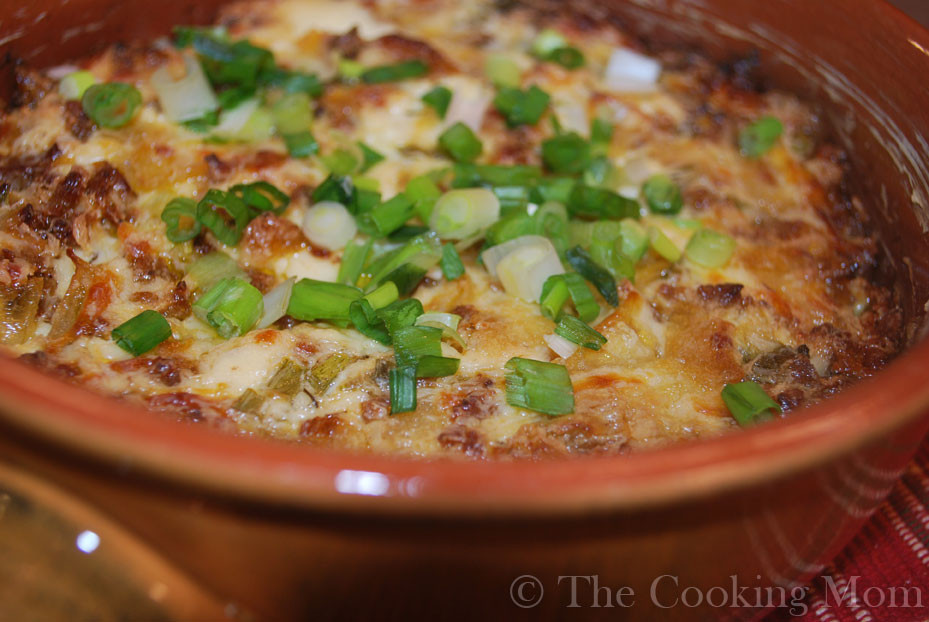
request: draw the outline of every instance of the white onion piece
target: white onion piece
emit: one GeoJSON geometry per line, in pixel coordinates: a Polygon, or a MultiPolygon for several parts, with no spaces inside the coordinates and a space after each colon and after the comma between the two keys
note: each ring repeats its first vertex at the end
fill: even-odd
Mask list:
{"type": "MultiPolygon", "coordinates": [[[[495,262],[495,271],[504,288],[509,294],[531,302],[537,302],[540,298],[544,283],[552,275],[565,273],[557,252],[549,240],[540,236],[524,236],[510,242],[521,242],[495,262]]],[[[484,253],[494,250],[495,246],[484,253]]],[[[499,246],[507,246],[508,242],[499,246]]]]}
{"type": "Polygon", "coordinates": [[[558,335],[553,333],[548,335],[543,336],[543,339],[552,351],[562,358],[566,359],[573,355],[577,350],[579,346],[558,335]]]}
{"type": "Polygon", "coordinates": [[[661,64],[656,60],[625,48],[616,48],[611,55],[605,73],[605,85],[610,89],[621,92],[648,92],[654,90],[661,72],[661,64]]]}
{"type": "Polygon", "coordinates": [[[302,228],[309,240],[314,244],[332,250],[339,250],[345,247],[348,242],[355,237],[357,230],[356,221],[344,205],[331,201],[324,201],[314,205],[308,209],[303,219],[302,228]]]}
{"type": "Polygon", "coordinates": [[[174,80],[167,65],[154,72],[151,77],[151,84],[157,95],[165,115],[172,121],[181,122],[199,118],[214,110],[218,107],[218,101],[198,61],[190,56],[184,55],[184,61],[187,75],[178,80],[174,80]]]}
{"type": "Polygon", "coordinates": [[[297,278],[291,277],[278,285],[263,296],[264,311],[262,316],[256,326],[257,329],[263,329],[268,327],[286,314],[292,291],[297,278]]]}
{"type": "Polygon", "coordinates": [[[451,190],[442,195],[435,203],[428,225],[444,239],[461,240],[466,239],[495,223],[500,217],[500,203],[498,197],[488,188],[468,188],[451,190]]]}

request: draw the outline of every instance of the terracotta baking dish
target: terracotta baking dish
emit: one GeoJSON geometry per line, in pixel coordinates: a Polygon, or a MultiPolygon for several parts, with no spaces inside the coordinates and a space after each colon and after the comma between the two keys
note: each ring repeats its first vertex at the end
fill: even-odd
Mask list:
{"type": "MultiPolygon", "coordinates": [[[[233,437],[170,421],[52,379],[5,357],[0,359],[0,459],[55,482],[120,521],[205,588],[265,618],[388,616],[560,616],[572,601],[570,575],[597,575],[599,586],[632,589],[636,606],[616,613],[628,619],[758,618],[768,601],[740,609],[703,605],[662,608],[689,586],[702,590],[733,585],[792,586],[818,573],[885,497],[929,428],[929,343],[923,340],[929,296],[929,120],[929,33],[886,3],[870,0],[766,0],[630,0],[583,7],[599,18],[615,17],[660,45],[694,46],[721,61],[759,49],[768,81],[819,102],[858,174],[853,181],[883,239],[905,312],[912,347],[883,372],[822,405],[775,424],[723,438],[629,456],[544,463],[483,464],[416,461],[332,452],[268,441],[233,437]],[[520,575],[538,576],[545,595],[535,609],[521,609],[511,600],[511,583],[520,575]]],[[[0,11],[0,50],[42,67],[85,54],[111,42],[166,33],[173,24],[209,21],[216,3],[171,0],[157,4],[103,0],[40,0],[23,7],[5,1],[0,11]]],[[[578,605],[590,605],[593,592],[579,590],[578,605]]],[[[532,586],[512,593],[531,601],[532,586]]]]}

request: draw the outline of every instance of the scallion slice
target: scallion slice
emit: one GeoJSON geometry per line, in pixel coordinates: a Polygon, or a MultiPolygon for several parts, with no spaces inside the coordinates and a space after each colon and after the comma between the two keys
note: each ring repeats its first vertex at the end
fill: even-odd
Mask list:
{"type": "Polygon", "coordinates": [[[743,381],[743,382],[725,385],[721,393],[723,401],[740,426],[747,427],[773,419],[772,411],[782,412],[781,408],[764,390],[760,385],[752,381],[743,381]]]}
{"type": "Polygon", "coordinates": [[[275,126],[278,132],[283,135],[292,134],[309,130],[313,119],[310,97],[305,93],[284,94],[271,108],[271,112],[274,118],[275,126]]]}
{"type": "Polygon", "coordinates": [[[373,239],[366,242],[350,243],[344,248],[337,278],[338,282],[347,285],[356,285],[361,274],[364,266],[368,259],[373,243],[373,239]]]}
{"type": "Polygon", "coordinates": [[[626,279],[630,281],[634,281],[635,275],[635,262],[621,253],[618,248],[619,244],[617,242],[604,240],[594,240],[589,247],[589,251],[592,258],[597,264],[605,268],[616,279],[626,279]]]}
{"type": "Polygon", "coordinates": [[[620,222],[619,238],[618,242],[621,253],[635,262],[642,259],[648,249],[649,243],[649,238],[647,230],[640,224],[634,220],[626,218],[620,222]]]}
{"type": "Polygon", "coordinates": [[[558,64],[567,69],[571,70],[579,68],[585,64],[585,59],[583,53],[575,47],[569,46],[563,46],[550,51],[541,59],[558,64]]]}
{"type": "Polygon", "coordinates": [[[354,204],[355,188],[351,178],[347,176],[343,176],[331,174],[313,191],[311,197],[313,202],[332,201],[347,206],[351,206],[354,204]]]}
{"type": "Polygon", "coordinates": [[[524,165],[505,166],[501,165],[482,165],[466,163],[460,163],[453,166],[454,176],[452,187],[457,188],[463,188],[479,186],[494,187],[508,186],[512,187],[519,186],[532,187],[547,180],[542,180],[542,171],[538,166],[524,165]]]}
{"type": "Polygon", "coordinates": [[[506,395],[507,403],[513,406],[530,410],[553,416],[574,413],[574,394],[570,376],[565,366],[556,364],[516,357],[509,360],[506,365],[506,395]]]}
{"type": "Polygon", "coordinates": [[[391,338],[384,321],[377,313],[369,301],[363,298],[351,302],[349,309],[349,316],[352,323],[358,331],[364,335],[385,345],[391,344],[391,338]]]}
{"type": "Polygon", "coordinates": [[[443,150],[451,156],[454,160],[461,162],[472,162],[481,154],[483,147],[481,142],[470,128],[461,122],[457,122],[441,134],[439,138],[439,143],[443,150]]]}
{"type": "Polygon", "coordinates": [[[202,225],[197,219],[197,203],[193,199],[182,197],[177,197],[168,202],[161,214],[161,219],[166,225],[166,236],[172,243],[181,243],[195,238],[202,231],[202,225]]]}
{"type": "Polygon", "coordinates": [[[205,291],[211,288],[219,281],[230,277],[246,278],[246,274],[230,256],[220,251],[214,251],[195,260],[188,269],[185,280],[193,290],[205,291]]]}
{"type": "Polygon", "coordinates": [[[671,180],[667,175],[659,174],[651,177],[644,182],[642,189],[642,195],[650,209],[653,213],[669,215],[674,215],[680,212],[683,206],[683,201],[680,187],[671,180]]]}
{"type": "Polygon", "coordinates": [[[319,145],[313,134],[308,130],[286,134],[282,136],[289,155],[295,158],[306,158],[319,152],[319,145]]]}
{"type": "Polygon", "coordinates": [[[440,197],[434,205],[429,222],[430,228],[444,239],[460,240],[470,237],[496,222],[500,214],[500,201],[492,191],[485,188],[453,189],[440,197]]]}
{"type": "Polygon", "coordinates": [[[542,142],[542,158],[547,167],[553,172],[572,175],[581,173],[587,168],[591,157],[591,146],[589,142],[573,131],[550,138],[542,142]]]}
{"type": "Polygon", "coordinates": [[[608,303],[614,307],[619,306],[619,299],[615,279],[606,269],[596,263],[587,251],[577,245],[566,252],[565,258],[575,271],[594,286],[608,303]]]}
{"type": "Polygon", "coordinates": [[[655,226],[649,226],[647,230],[651,248],[660,256],[672,263],[676,262],[681,258],[682,254],[681,250],[673,243],[662,230],[655,226]]]}
{"type": "Polygon", "coordinates": [[[455,314],[438,312],[423,313],[423,314],[416,318],[415,325],[422,326],[430,326],[442,330],[443,334],[443,338],[448,338],[452,340],[462,349],[466,347],[466,342],[457,330],[462,317],[455,314]]]}
{"type": "Polygon", "coordinates": [[[378,232],[382,236],[386,236],[397,229],[413,216],[414,212],[414,204],[406,195],[401,193],[371,210],[369,214],[378,232]]]}
{"type": "Polygon", "coordinates": [[[415,411],[417,399],[416,368],[415,365],[399,366],[389,371],[390,414],[415,411]]]}
{"type": "Polygon", "coordinates": [[[518,65],[513,59],[506,55],[498,53],[494,53],[487,56],[485,64],[485,72],[492,83],[499,87],[518,87],[521,79],[521,72],[518,65]]]}
{"type": "Polygon", "coordinates": [[[543,314],[547,317],[551,319],[558,317],[569,297],[569,290],[563,275],[553,275],[547,279],[544,285],[540,299],[540,304],[543,314]]]}
{"type": "Polygon", "coordinates": [[[291,277],[276,286],[263,296],[263,313],[256,326],[257,329],[263,329],[268,327],[285,315],[286,315],[289,302],[296,279],[291,277]]]}
{"type": "Polygon", "coordinates": [[[576,317],[562,313],[558,320],[554,333],[573,343],[592,350],[600,350],[602,346],[607,342],[607,338],[584,322],[576,317]]]}
{"type": "Polygon", "coordinates": [[[639,206],[637,202],[605,189],[593,187],[582,184],[576,184],[572,189],[567,204],[568,210],[574,217],[598,220],[618,220],[624,218],[639,218],[639,206]]]}
{"type": "Polygon", "coordinates": [[[233,194],[210,188],[197,205],[197,219],[201,224],[209,229],[220,242],[229,246],[235,246],[240,241],[242,234],[250,219],[249,209],[241,199],[233,194]]]}
{"type": "Polygon", "coordinates": [[[493,101],[495,107],[505,119],[508,126],[513,127],[521,125],[536,125],[550,103],[550,96],[538,87],[534,85],[523,91],[514,87],[504,87],[499,90],[493,101]]]}
{"type": "Polygon", "coordinates": [[[463,275],[465,271],[464,266],[458,253],[453,244],[445,243],[442,249],[442,256],[440,260],[440,265],[444,278],[449,281],[455,280],[463,275]]]}
{"type": "Polygon", "coordinates": [[[359,169],[360,163],[359,157],[354,152],[344,148],[340,148],[327,155],[321,156],[322,162],[328,169],[332,175],[347,176],[359,169]]]}
{"type": "Polygon", "coordinates": [[[241,200],[249,209],[253,215],[269,211],[279,214],[283,213],[290,203],[290,197],[285,193],[265,180],[244,184],[238,184],[231,187],[228,192],[241,200]]]}
{"type": "Polygon", "coordinates": [[[783,125],[778,119],[772,116],[766,116],[747,126],[740,132],[738,141],[740,150],[743,156],[750,159],[758,159],[770,150],[775,144],[783,132],[783,125]]]}
{"type": "Polygon", "coordinates": [[[386,307],[397,300],[400,295],[396,286],[393,282],[388,281],[363,297],[371,305],[374,310],[377,310],[386,307]]]}
{"type": "Polygon", "coordinates": [[[457,373],[460,363],[460,359],[456,358],[439,356],[426,355],[420,357],[417,362],[416,369],[416,378],[429,378],[450,376],[457,373]]]}
{"type": "Polygon", "coordinates": [[[443,330],[429,326],[419,326],[413,325],[400,328],[392,333],[396,359],[398,367],[409,365],[415,365],[419,358],[423,356],[432,356],[441,357],[441,341],[443,330]]]}
{"type": "Polygon", "coordinates": [[[388,280],[394,281],[397,285],[401,295],[409,294],[426,272],[437,264],[442,256],[441,243],[435,233],[431,232],[417,237],[410,241],[407,245],[389,252],[373,261],[367,269],[371,275],[370,283],[368,287],[372,289],[388,280]]]}
{"type": "Polygon", "coordinates": [[[389,65],[384,65],[367,69],[360,75],[361,80],[368,84],[376,84],[396,81],[423,76],[429,71],[428,65],[418,59],[414,59],[389,65]]]}
{"type": "Polygon", "coordinates": [[[243,279],[237,278],[227,278],[217,283],[199,298],[192,307],[197,316],[216,330],[219,335],[226,339],[245,334],[257,323],[263,312],[263,297],[259,290],[243,279]]]}
{"type": "Polygon", "coordinates": [[[413,325],[417,322],[418,318],[424,315],[422,304],[419,300],[411,298],[407,299],[398,300],[377,311],[378,315],[384,322],[391,336],[395,335],[399,330],[413,325]]]}
{"type": "Polygon", "coordinates": [[[414,211],[423,223],[429,223],[435,202],[443,195],[441,191],[433,180],[428,175],[421,175],[410,180],[407,184],[404,193],[414,204],[414,211]]]}
{"type": "Polygon", "coordinates": [[[63,77],[59,83],[58,91],[61,96],[68,100],[80,100],[87,89],[96,83],[96,79],[90,71],[74,71],[63,77]]]}
{"type": "Polygon", "coordinates": [[[85,90],[81,100],[82,108],[89,118],[100,127],[111,128],[117,128],[125,126],[131,120],[142,101],[141,93],[132,85],[118,82],[95,84],[90,86],[85,90]]]}
{"type": "Polygon", "coordinates": [[[291,359],[286,357],[281,362],[267,384],[267,388],[284,396],[293,397],[302,388],[304,376],[306,369],[291,359]]]}
{"type": "Polygon", "coordinates": [[[146,310],[113,329],[111,334],[112,338],[119,347],[134,356],[139,356],[148,352],[173,335],[169,322],[159,313],[152,310],[146,310]]]}
{"type": "Polygon", "coordinates": [[[587,282],[580,274],[574,273],[565,273],[562,277],[567,286],[572,303],[579,318],[586,322],[591,322],[595,320],[600,313],[600,307],[595,298],[587,282]]]}
{"type": "Polygon", "coordinates": [[[563,35],[557,31],[549,28],[539,32],[531,44],[531,50],[534,55],[541,58],[555,50],[566,46],[567,42],[563,35]]]}
{"type": "Polygon", "coordinates": [[[324,320],[335,321],[346,321],[350,320],[349,309],[352,302],[362,297],[362,291],[350,285],[306,279],[301,279],[294,286],[288,307],[287,314],[299,320],[306,321],[324,320]]]}
{"type": "Polygon", "coordinates": [[[614,125],[608,121],[598,118],[594,118],[591,122],[590,138],[592,143],[599,144],[609,144],[612,140],[614,132],[614,125]]]}
{"type": "Polygon", "coordinates": [[[684,251],[687,259],[706,268],[718,268],[726,264],[733,255],[737,242],[729,235],[705,228],[697,231],[690,239],[684,251]]]}
{"type": "Polygon", "coordinates": [[[440,119],[444,119],[447,112],[453,96],[452,91],[443,86],[436,86],[420,98],[424,103],[435,110],[440,119]]]}
{"type": "Polygon", "coordinates": [[[362,155],[362,162],[360,172],[364,173],[377,164],[385,160],[385,156],[364,143],[359,141],[357,145],[361,151],[362,155]]]}
{"type": "Polygon", "coordinates": [[[301,228],[309,240],[314,244],[330,250],[339,250],[345,247],[347,243],[355,237],[358,229],[355,220],[344,205],[331,201],[322,201],[309,208],[304,215],[301,228]]]}

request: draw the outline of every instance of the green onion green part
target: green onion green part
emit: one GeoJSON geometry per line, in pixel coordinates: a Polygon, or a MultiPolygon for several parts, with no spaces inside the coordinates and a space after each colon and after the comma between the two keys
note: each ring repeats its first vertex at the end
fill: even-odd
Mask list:
{"type": "Polygon", "coordinates": [[[225,339],[246,334],[257,322],[263,313],[263,296],[259,290],[243,279],[234,277],[219,281],[199,298],[192,307],[196,315],[216,330],[219,335],[225,339]]]}
{"type": "Polygon", "coordinates": [[[306,279],[301,279],[294,286],[288,306],[287,314],[298,320],[306,321],[325,320],[339,322],[346,322],[350,320],[349,309],[352,302],[361,298],[363,294],[359,289],[349,285],[306,279]]]}
{"type": "Polygon", "coordinates": [[[390,410],[391,414],[395,414],[415,411],[417,398],[416,371],[415,365],[407,365],[390,370],[389,377],[390,410]]]}
{"type": "Polygon", "coordinates": [[[550,103],[550,96],[538,87],[534,85],[523,91],[514,87],[504,87],[499,90],[493,102],[496,109],[501,113],[509,127],[515,127],[521,125],[536,125],[550,103]]]}
{"type": "Polygon", "coordinates": [[[750,427],[756,424],[773,419],[773,411],[782,412],[781,408],[764,390],[760,385],[752,381],[744,381],[739,383],[725,385],[721,393],[722,399],[729,410],[741,427],[750,427]]]}
{"type": "Polygon", "coordinates": [[[177,197],[168,202],[161,214],[161,219],[166,225],[166,236],[172,243],[181,243],[195,238],[202,231],[202,225],[197,219],[197,202],[189,198],[177,197]]]}
{"type": "Polygon", "coordinates": [[[244,230],[251,218],[248,207],[243,200],[233,194],[210,188],[197,205],[197,219],[205,227],[209,229],[220,242],[229,246],[234,246],[238,244],[244,230]]]}
{"type": "Polygon", "coordinates": [[[736,242],[731,236],[709,229],[703,228],[692,235],[684,251],[687,259],[705,268],[718,268],[726,264],[732,256],[736,246],[736,242]]]}
{"type": "Polygon", "coordinates": [[[650,210],[655,214],[673,215],[678,214],[684,206],[680,187],[676,184],[666,175],[659,174],[651,177],[643,184],[642,194],[650,210]]]}
{"type": "Polygon", "coordinates": [[[775,144],[783,132],[783,125],[778,119],[772,116],[766,116],[747,126],[740,132],[738,140],[739,147],[743,156],[750,159],[758,159],[768,152],[775,144]]]}
{"type": "Polygon", "coordinates": [[[584,322],[576,317],[562,313],[558,321],[554,333],[573,343],[592,350],[600,350],[602,346],[607,342],[607,338],[584,322]]]}
{"type": "Polygon", "coordinates": [[[452,99],[453,95],[451,90],[443,86],[436,86],[420,98],[424,103],[434,109],[440,119],[444,119],[452,99]]]}
{"type": "Polygon", "coordinates": [[[578,245],[567,251],[565,257],[568,263],[586,280],[591,283],[611,306],[616,307],[620,304],[615,280],[606,269],[596,263],[591,257],[589,253],[578,245]]]}
{"type": "Polygon", "coordinates": [[[111,334],[112,338],[120,348],[134,356],[139,356],[148,352],[164,341],[172,336],[170,324],[160,313],[152,310],[146,310],[113,329],[111,334]]]}
{"type": "Polygon", "coordinates": [[[445,152],[457,161],[466,163],[472,162],[482,153],[483,147],[481,142],[470,128],[461,122],[457,122],[440,135],[439,140],[439,144],[445,152]]]}
{"type": "Polygon", "coordinates": [[[429,71],[429,67],[423,61],[413,59],[390,65],[385,65],[371,68],[366,70],[360,75],[360,79],[367,84],[376,84],[396,81],[423,76],[429,71]]]}
{"type": "Polygon", "coordinates": [[[553,416],[574,413],[574,398],[573,387],[567,369],[562,365],[516,357],[509,360],[506,365],[506,395],[507,403],[513,406],[530,410],[553,416]]]}
{"type": "Polygon", "coordinates": [[[581,137],[577,133],[571,132],[552,137],[542,142],[542,158],[547,167],[552,171],[556,173],[572,175],[582,173],[587,167],[591,158],[591,147],[590,142],[581,137]]]}
{"type": "Polygon", "coordinates": [[[100,127],[111,128],[119,128],[124,126],[131,120],[142,101],[141,93],[134,86],[125,83],[114,82],[102,84],[95,84],[90,86],[85,90],[81,99],[82,108],[89,118],[100,127]]]}
{"type": "Polygon", "coordinates": [[[440,260],[440,266],[442,270],[444,278],[449,281],[455,280],[464,274],[465,268],[459,255],[453,244],[447,243],[442,246],[442,256],[440,260]]]}

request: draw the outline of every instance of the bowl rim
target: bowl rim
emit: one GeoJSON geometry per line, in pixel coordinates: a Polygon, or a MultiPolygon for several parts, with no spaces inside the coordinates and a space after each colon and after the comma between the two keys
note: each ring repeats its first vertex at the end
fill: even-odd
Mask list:
{"type": "MultiPolygon", "coordinates": [[[[0,353],[0,419],[41,441],[72,450],[84,458],[169,483],[251,503],[309,510],[467,517],[543,515],[552,517],[645,509],[684,502],[775,481],[816,467],[878,440],[929,412],[929,387],[924,370],[929,368],[929,339],[912,345],[872,378],[860,382],[827,401],[772,423],[727,435],[623,455],[544,461],[506,461],[484,462],[362,454],[346,450],[322,449],[278,440],[230,435],[195,424],[181,423],[119,399],[102,395],[46,374],[0,353]]],[[[929,32],[887,1],[870,5],[894,20],[900,35],[929,49],[929,32]]]]}

